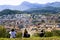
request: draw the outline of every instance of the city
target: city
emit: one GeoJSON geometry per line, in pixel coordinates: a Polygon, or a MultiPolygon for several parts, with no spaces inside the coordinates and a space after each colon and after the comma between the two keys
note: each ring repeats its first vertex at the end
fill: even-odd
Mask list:
{"type": "Polygon", "coordinates": [[[26,14],[16,14],[12,15],[6,15],[0,16],[0,25],[4,25],[4,26],[8,31],[14,28],[15,29],[17,30],[15,31],[20,31],[21,32],[25,27],[30,33],[31,31],[31,33],[35,31],[36,33],[36,29],[39,33],[43,28],[43,30],[48,31],[56,30],[60,30],[60,15],[52,15],[48,16],[40,14],[38,15],[26,14]]]}

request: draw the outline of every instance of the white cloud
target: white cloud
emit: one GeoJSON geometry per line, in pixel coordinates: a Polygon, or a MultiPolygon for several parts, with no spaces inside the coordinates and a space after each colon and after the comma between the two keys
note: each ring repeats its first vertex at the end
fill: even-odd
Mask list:
{"type": "Polygon", "coordinates": [[[0,0],[0,5],[18,5],[22,2],[24,1],[20,0],[0,0]]]}
{"type": "Polygon", "coordinates": [[[60,1],[60,0],[0,0],[0,5],[18,5],[22,3],[23,1],[27,1],[33,3],[39,3],[43,4],[49,2],[60,1]]]}

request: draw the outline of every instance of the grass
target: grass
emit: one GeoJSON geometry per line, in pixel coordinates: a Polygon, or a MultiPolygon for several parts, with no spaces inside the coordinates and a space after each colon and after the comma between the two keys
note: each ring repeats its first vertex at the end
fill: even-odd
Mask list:
{"type": "Polygon", "coordinates": [[[20,38],[22,37],[18,38],[0,38],[0,40],[60,40],[60,35],[58,38],[57,36],[51,37],[33,37],[35,36],[28,38],[20,38]]]}
{"type": "Polygon", "coordinates": [[[32,38],[23,38],[23,40],[60,40],[60,38],[58,37],[36,37],[32,38]]]}

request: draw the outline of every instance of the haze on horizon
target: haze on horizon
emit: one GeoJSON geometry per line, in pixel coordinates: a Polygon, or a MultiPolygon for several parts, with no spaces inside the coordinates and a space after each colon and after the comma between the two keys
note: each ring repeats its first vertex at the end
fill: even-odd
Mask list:
{"type": "Polygon", "coordinates": [[[23,2],[26,1],[32,3],[37,3],[42,4],[54,2],[60,2],[60,0],[0,0],[0,5],[19,5],[23,2]]]}

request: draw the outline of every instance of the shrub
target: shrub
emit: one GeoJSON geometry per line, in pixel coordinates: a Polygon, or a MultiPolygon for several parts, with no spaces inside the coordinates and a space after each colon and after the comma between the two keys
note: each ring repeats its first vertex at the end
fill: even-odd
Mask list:
{"type": "Polygon", "coordinates": [[[47,37],[58,36],[60,36],[60,30],[54,30],[51,32],[45,32],[45,35],[43,36],[47,37]]]}
{"type": "Polygon", "coordinates": [[[45,32],[44,38],[45,37],[52,37],[53,35],[53,33],[51,32],[45,32]]]}
{"type": "Polygon", "coordinates": [[[9,32],[6,32],[6,29],[4,28],[5,27],[0,25],[0,38],[9,38],[9,32]]]}
{"type": "Polygon", "coordinates": [[[53,35],[54,36],[60,36],[60,30],[54,30],[52,31],[53,35]]]}
{"type": "Polygon", "coordinates": [[[37,37],[41,36],[38,34],[40,33],[36,33],[32,36],[37,37]]]}
{"type": "Polygon", "coordinates": [[[22,33],[20,32],[19,31],[16,35],[17,38],[21,38],[22,37],[22,33]]]}
{"type": "Polygon", "coordinates": [[[5,37],[6,33],[6,29],[2,26],[0,26],[0,37],[5,37]]]}
{"type": "Polygon", "coordinates": [[[6,32],[5,34],[5,38],[10,38],[10,36],[9,32],[6,32]]]}

